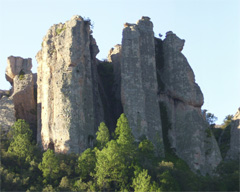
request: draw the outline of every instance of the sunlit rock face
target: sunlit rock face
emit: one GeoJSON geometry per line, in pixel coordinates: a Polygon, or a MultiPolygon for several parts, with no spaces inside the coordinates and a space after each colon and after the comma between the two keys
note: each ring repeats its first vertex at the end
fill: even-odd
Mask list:
{"type": "Polygon", "coordinates": [[[173,32],[167,32],[165,40],[155,38],[156,50],[156,62],[158,78],[159,92],[159,99],[164,132],[169,142],[169,148],[175,152],[179,157],[186,161],[190,168],[194,171],[199,172],[204,175],[207,173],[211,174],[213,170],[220,162],[222,160],[219,148],[213,134],[208,130],[208,126],[201,112],[201,107],[203,104],[203,95],[198,85],[196,84],[194,74],[186,58],[181,52],[183,48],[185,41],[176,36],[173,32]]]}
{"type": "Polygon", "coordinates": [[[240,158],[240,109],[239,107],[238,111],[232,119],[231,126],[230,146],[230,148],[228,152],[227,153],[226,159],[239,160],[240,158]]]}
{"type": "Polygon", "coordinates": [[[52,148],[57,152],[68,153],[72,152],[79,153],[83,151],[88,147],[92,146],[95,133],[99,124],[103,119],[102,105],[99,96],[98,91],[96,65],[96,56],[99,51],[95,41],[91,34],[90,21],[86,20],[79,16],[75,16],[65,23],[52,26],[48,31],[43,40],[42,48],[38,53],[36,57],[38,62],[38,94],[37,98],[38,110],[38,143],[42,145],[43,149],[52,148]]]}
{"type": "Polygon", "coordinates": [[[134,136],[137,140],[144,136],[151,140],[155,146],[159,155],[164,157],[164,150],[160,114],[157,96],[157,83],[156,70],[155,51],[153,27],[152,23],[148,17],[143,17],[135,24],[130,24],[126,23],[123,31],[123,35],[121,53],[122,57],[121,64],[121,98],[123,110],[127,117],[134,136]]]}

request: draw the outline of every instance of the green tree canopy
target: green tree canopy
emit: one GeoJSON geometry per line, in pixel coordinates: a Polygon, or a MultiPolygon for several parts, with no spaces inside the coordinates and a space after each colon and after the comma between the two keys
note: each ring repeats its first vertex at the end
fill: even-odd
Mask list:
{"type": "Polygon", "coordinates": [[[78,161],[77,161],[80,174],[80,177],[83,179],[90,179],[91,174],[93,173],[95,168],[96,160],[95,152],[89,148],[87,149],[79,156],[78,161]]]}
{"type": "Polygon", "coordinates": [[[47,151],[43,153],[43,155],[42,162],[38,165],[39,169],[43,172],[43,177],[47,179],[54,179],[58,178],[59,175],[58,174],[60,170],[59,165],[59,161],[55,154],[53,150],[48,149],[47,151]]]}
{"type": "Polygon", "coordinates": [[[98,130],[96,134],[97,135],[96,139],[98,143],[97,143],[99,148],[101,149],[106,145],[110,138],[109,130],[108,129],[105,123],[103,121],[98,128],[98,130]]]}

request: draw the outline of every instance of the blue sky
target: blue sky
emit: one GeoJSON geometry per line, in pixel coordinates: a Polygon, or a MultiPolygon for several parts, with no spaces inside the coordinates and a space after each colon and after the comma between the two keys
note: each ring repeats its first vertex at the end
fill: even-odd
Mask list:
{"type": "Polygon", "coordinates": [[[186,41],[183,51],[195,73],[196,81],[199,85],[204,95],[205,104],[202,108],[207,109],[218,117],[218,123],[221,123],[226,115],[235,113],[240,105],[240,58],[239,54],[240,48],[240,0],[127,0],[33,0],[0,0],[0,89],[9,89],[10,85],[5,79],[5,70],[7,63],[7,57],[11,55],[16,56],[20,56],[26,58],[31,57],[33,60],[33,72],[37,72],[37,63],[35,59],[36,53],[40,50],[42,39],[50,27],[54,24],[67,21],[74,15],[80,15],[84,17],[89,17],[94,23],[93,35],[97,41],[100,51],[97,57],[100,59],[106,58],[109,50],[116,44],[121,43],[123,25],[125,22],[134,23],[143,16],[149,16],[154,24],[154,31],[157,37],[158,33],[164,34],[168,31],[172,31],[186,41]]]}

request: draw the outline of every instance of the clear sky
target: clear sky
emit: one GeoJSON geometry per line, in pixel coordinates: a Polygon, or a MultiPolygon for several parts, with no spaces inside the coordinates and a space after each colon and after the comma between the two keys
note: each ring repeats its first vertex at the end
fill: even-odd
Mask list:
{"type": "Polygon", "coordinates": [[[199,85],[204,95],[205,104],[201,109],[206,109],[219,118],[217,123],[221,123],[226,115],[235,113],[240,105],[240,12],[240,0],[82,0],[0,0],[0,89],[9,89],[10,85],[5,79],[5,70],[7,63],[7,57],[11,55],[25,58],[29,57],[33,59],[33,72],[37,72],[37,63],[35,57],[36,53],[40,50],[42,39],[50,27],[54,24],[67,21],[74,15],[79,15],[90,18],[94,24],[93,34],[101,52],[96,56],[100,59],[106,58],[110,48],[117,44],[121,43],[123,25],[125,22],[134,23],[143,16],[149,16],[154,24],[154,30],[156,37],[158,33],[164,34],[168,31],[172,31],[186,41],[183,51],[195,73],[196,81],[199,85]]]}

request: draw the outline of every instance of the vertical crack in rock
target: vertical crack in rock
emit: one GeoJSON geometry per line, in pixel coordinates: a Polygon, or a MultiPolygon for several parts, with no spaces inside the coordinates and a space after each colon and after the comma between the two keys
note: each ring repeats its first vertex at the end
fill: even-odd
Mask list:
{"type": "Polygon", "coordinates": [[[39,65],[38,70],[38,143],[42,145],[43,149],[47,149],[50,145],[57,152],[69,153],[71,152],[80,153],[92,145],[98,125],[103,119],[100,100],[98,93],[97,82],[96,60],[95,57],[98,53],[98,49],[95,41],[91,35],[90,25],[90,21],[86,20],[79,16],[75,16],[64,24],[55,25],[50,28],[43,40],[42,47],[36,57],[39,65]]]}
{"type": "Polygon", "coordinates": [[[157,91],[157,85],[155,51],[153,25],[149,17],[143,17],[135,24],[125,24],[125,27],[123,31],[122,48],[121,77],[121,97],[123,108],[123,110],[127,117],[134,136],[137,140],[145,135],[148,139],[152,141],[156,148],[159,155],[164,157],[164,150],[160,114],[160,110],[158,106],[157,91]]]}
{"type": "Polygon", "coordinates": [[[213,170],[220,162],[222,160],[219,148],[213,134],[207,134],[208,126],[201,112],[201,107],[203,104],[203,95],[199,87],[195,82],[194,74],[186,58],[181,52],[185,41],[180,39],[173,32],[167,32],[166,37],[163,42],[161,39],[155,39],[156,51],[156,62],[158,79],[159,91],[158,90],[162,118],[165,141],[170,142],[165,144],[167,151],[172,150],[181,158],[186,161],[190,168],[194,171],[200,171],[200,173],[204,175],[207,173],[211,174],[213,170]]]}

